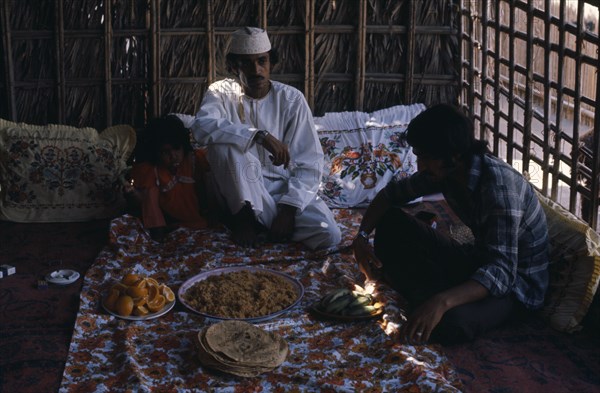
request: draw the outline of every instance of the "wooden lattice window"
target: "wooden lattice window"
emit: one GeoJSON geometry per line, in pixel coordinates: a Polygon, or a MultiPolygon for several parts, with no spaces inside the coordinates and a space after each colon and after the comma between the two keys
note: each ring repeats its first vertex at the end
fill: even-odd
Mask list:
{"type": "Polygon", "coordinates": [[[599,89],[597,74],[599,35],[598,1],[554,0],[493,0],[469,1],[461,0],[462,59],[462,105],[474,117],[480,137],[488,139],[492,151],[519,170],[529,172],[532,181],[541,191],[586,220],[596,228],[598,224],[598,192],[600,121],[595,115],[599,105],[596,100],[599,89]]]}

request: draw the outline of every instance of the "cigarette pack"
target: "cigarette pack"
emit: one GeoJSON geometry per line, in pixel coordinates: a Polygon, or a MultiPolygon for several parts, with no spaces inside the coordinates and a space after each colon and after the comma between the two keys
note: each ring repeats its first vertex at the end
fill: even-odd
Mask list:
{"type": "Polygon", "coordinates": [[[2,265],[0,265],[0,271],[6,276],[8,276],[16,273],[16,268],[13,266],[6,264],[2,265]]]}

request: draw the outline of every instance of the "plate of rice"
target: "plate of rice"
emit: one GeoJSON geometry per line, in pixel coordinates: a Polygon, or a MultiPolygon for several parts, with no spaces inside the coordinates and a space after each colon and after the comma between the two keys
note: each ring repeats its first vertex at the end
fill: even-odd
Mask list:
{"type": "Polygon", "coordinates": [[[244,266],[236,266],[216,269],[198,274],[184,282],[179,289],[178,296],[181,303],[192,312],[209,318],[221,320],[239,320],[249,322],[260,322],[275,318],[289,311],[299,303],[304,294],[304,288],[298,280],[282,272],[258,267],[244,266]]]}

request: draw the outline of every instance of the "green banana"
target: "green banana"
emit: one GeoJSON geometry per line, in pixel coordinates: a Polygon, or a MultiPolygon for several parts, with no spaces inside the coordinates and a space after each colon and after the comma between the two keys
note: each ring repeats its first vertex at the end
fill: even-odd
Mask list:
{"type": "Polygon", "coordinates": [[[335,301],[339,298],[350,293],[353,292],[346,288],[340,288],[332,291],[331,291],[327,294],[321,299],[320,304],[321,308],[325,308],[330,304],[335,301]]]}
{"type": "Polygon", "coordinates": [[[347,294],[335,299],[335,300],[327,305],[326,304],[325,311],[332,314],[337,314],[341,313],[343,309],[344,309],[351,303],[356,299],[351,294],[347,294]]]}
{"type": "Polygon", "coordinates": [[[331,298],[330,302],[332,302],[339,298],[343,296],[348,295],[352,293],[352,291],[346,288],[342,288],[334,291],[333,297],[331,298]]]}
{"type": "Polygon", "coordinates": [[[352,291],[352,294],[356,297],[367,297],[372,300],[373,296],[371,294],[357,291],[352,291]]]}
{"type": "Polygon", "coordinates": [[[355,295],[355,300],[346,307],[351,308],[357,306],[366,305],[371,304],[372,300],[373,299],[369,296],[361,294],[357,295],[355,295]]]}
{"type": "Polygon", "coordinates": [[[320,301],[318,306],[320,310],[332,314],[355,316],[360,316],[372,314],[372,313],[382,306],[379,303],[373,304],[374,299],[372,295],[357,291],[353,291],[346,288],[341,288],[330,291],[320,301]]]}
{"type": "Polygon", "coordinates": [[[349,307],[343,310],[343,315],[354,316],[370,315],[371,314],[377,310],[374,306],[368,305],[358,305],[360,306],[349,307]]]}

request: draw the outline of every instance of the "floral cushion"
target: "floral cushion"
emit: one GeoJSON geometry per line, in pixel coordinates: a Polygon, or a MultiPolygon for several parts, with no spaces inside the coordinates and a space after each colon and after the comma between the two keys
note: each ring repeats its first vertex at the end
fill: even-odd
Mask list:
{"type": "Polygon", "coordinates": [[[318,133],[325,155],[325,168],[319,195],[331,208],[365,207],[386,184],[394,177],[399,178],[408,176],[416,171],[416,159],[405,139],[405,132],[409,122],[425,108],[421,103],[407,106],[396,106],[371,113],[357,112],[348,112],[328,113],[321,117],[314,118],[318,133]]]}
{"type": "Polygon", "coordinates": [[[539,199],[546,214],[550,241],[550,282],[545,304],[542,313],[554,328],[561,331],[570,332],[577,331],[592,302],[598,287],[600,278],[600,235],[584,222],[556,203],[544,196],[537,194],[539,199]]]}
{"type": "Polygon", "coordinates": [[[124,172],[127,168],[126,161],[135,146],[136,136],[133,128],[123,125],[111,127],[99,133],[93,128],[78,128],[60,125],[51,125],[41,126],[15,123],[0,119],[0,219],[18,222],[59,222],[84,221],[92,219],[113,217],[125,207],[121,184],[124,172]]]}

